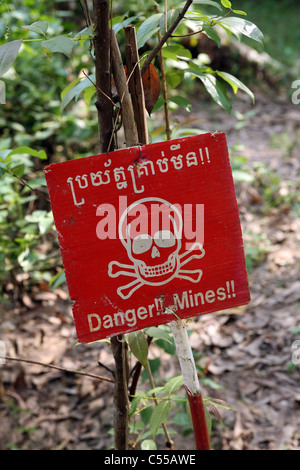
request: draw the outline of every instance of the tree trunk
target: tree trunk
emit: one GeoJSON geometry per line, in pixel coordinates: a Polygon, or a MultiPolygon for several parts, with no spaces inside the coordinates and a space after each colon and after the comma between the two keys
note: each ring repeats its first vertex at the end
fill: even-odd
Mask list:
{"type": "Polygon", "coordinates": [[[115,362],[115,371],[114,376],[115,380],[114,391],[114,403],[115,407],[114,412],[114,434],[115,450],[128,450],[129,444],[129,414],[128,381],[128,366],[127,343],[126,343],[123,335],[111,337],[111,347],[115,362]]]}

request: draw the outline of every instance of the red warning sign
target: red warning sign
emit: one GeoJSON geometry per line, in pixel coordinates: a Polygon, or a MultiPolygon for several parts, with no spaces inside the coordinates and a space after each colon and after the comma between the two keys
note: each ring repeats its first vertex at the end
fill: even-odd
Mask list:
{"type": "Polygon", "coordinates": [[[45,169],[45,173],[70,295],[73,302],[73,311],[79,341],[87,342],[172,321],[175,317],[185,318],[245,304],[250,300],[239,216],[225,135],[220,133],[202,135],[149,145],[119,150],[114,152],[51,165],[45,169]]]}

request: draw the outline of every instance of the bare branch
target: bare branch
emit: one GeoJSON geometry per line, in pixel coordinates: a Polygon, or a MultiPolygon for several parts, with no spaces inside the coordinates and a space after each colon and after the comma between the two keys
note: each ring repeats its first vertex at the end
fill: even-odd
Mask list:
{"type": "Polygon", "coordinates": [[[69,373],[85,376],[92,378],[109,382],[113,383],[115,382],[111,379],[98,375],[85,372],[68,369],[59,366],[55,366],[51,364],[48,364],[37,361],[21,358],[6,356],[0,357],[2,359],[14,361],[37,365],[54,369],[69,373]]]}

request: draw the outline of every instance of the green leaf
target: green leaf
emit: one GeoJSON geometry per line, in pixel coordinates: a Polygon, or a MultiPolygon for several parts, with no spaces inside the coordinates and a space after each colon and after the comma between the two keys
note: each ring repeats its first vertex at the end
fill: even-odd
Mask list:
{"type": "Polygon", "coordinates": [[[131,418],[137,409],[139,404],[143,397],[141,396],[143,395],[140,395],[136,396],[132,399],[130,408],[129,413],[129,417],[131,418]]]}
{"type": "Polygon", "coordinates": [[[154,441],[150,439],[145,439],[141,444],[141,450],[157,450],[157,447],[154,441]]]}
{"type": "Polygon", "coordinates": [[[185,70],[191,73],[198,77],[201,80],[209,94],[210,94],[214,101],[227,111],[229,113],[231,112],[232,106],[231,102],[227,95],[225,90],[221,83],[216,79],[216,77],[208,73],[204,73],[196,69],[189,69],[191,68],[185,70]]]}
{"type": "Polygon", "coordinates": [[[22,26],[22,28],[30,31],[35,32],[44,36],[47,30],[49,25],[48,21],[42,20],[34,22],[30,25],[28,25],[22,26]]]}
{"type": "Polygon", "coordinates": [[[127,339],[130,349],[133,354],[139,361],[145,368],[147,364],[148,348],[148,344],[146,338],[144,334],[140,329],[139,331],[133,332],[128,334],[127,339]]]}
{"type": "Polygon", "coordinates": [[[184,385],[184,380],[182,375],[181,375],[174,377],[167,382],[164,387],[165,390],[168,395],[170,395],[172,394],[179,389],[184,385]]]}
{"type": "Polygon", "coordinates": [[[7,43],[1,46],[0,47],[0,77],[4,75],[9,69],[13,64],[16,59],[17,56],[22,43],[22,40],[16,40],[7,43]]]}
{"type": "Polygon", "coordinates": [[[137,42],[138,48],[141,48],[150,37],[159,30],[159,25],[162,15],[160,12],[159,14],[155,14],[151,16],[144,21],[139,28],[137,32],[137,42]]]}
{"type": "Polygon", "coordinates": [[[228,0],[221,0],[222,5],[226,8],[231,8],[232,5],[230,1],[228,0]]]}
{"type": "Polygon", "coordinates": [[[237,93],[238,89],[240,89],[250,96],[254,105],[255,101],[255,98],[253,92],[245,85],[238,79],[234,76],[226,72],[217,71],[217,74],[224,80],[230,84],[233,89],[234,93],[237,93]]]}
{"type": "Polygon", "coordinates": [[[96,89],[94,85],[90,85],[92,86],[86,88],[84,91],[84,99],[88,105],[90,105],[92,97],[95,95],[96,91],[96,89]]]}
{"type": "Polygon", "coordinates": [[[147,392],[147,396],[150,396],[154,394],[158,395],[164,393],[165,393],[165,387],[163,386],[159,386],[157,387],[153,387],[155,388],[151,389],[147,392]]]}
{"type": "Polygon", "coordinates": [[[222,11],[221,7],[217,2],[208,0],[194,0],[193,3],[193,4],[208,5],[213,6],[217,8],[222,11]]]}
{"type": "Polygon", "coordinates": [[[247,16],[247,13],[241,10],[234,10],[232,11],[236,14],[247,16]]]}
{"type": "Polygon", "coordinates": [[[42,47],[51,52],[57,52],[62,53],[68,57],[70,57],[73,47],[73,40],[66,36],[58,36],[48,40],[42,41],[42,47]]]}
{"type": "Polygon", "coordinates": [[[61,270],[51,278],[49,282],[49,286],[52,286],[53,289],[55,289],[64,282],[66,281],[65,272],[64,270],[61,270]]]}
{"type": "Polygon", "coordinates": [[[154,438],[157,432],[160,425],[167,420],[171,408],[171,404],[170,400],[165,401],[165,400],[159,403],[155,408],[151,416],[150,421],[150,431],[152,435],[153,439],[154,438]]]}
{"type": "Polygon", "coordinates": [[[91,82],[90,80],[94,81],[95,80],[95,76],[96,75],[92,74],[88,77],[91,79],[86,78],[82,80],[80,79],[76,79],[69,84],[62,92],[61,94],[62,100],[62,102],[60,106],[60,112],[62,113],[65,108],[72,100],[73,98],[78,99],[80,93],[91,86],[91,82]]]}
{"type": "Polygon", "coordinates": [[[217,383],[214,380],[204,377],[202,378],[201,379],[201,384],[202,384],[216,390],[224,389],[224,386],[221,385],[217,383]]]}
{"type": "Polygon", "coordinates": [[[10,168],[10,170],[13,174],[19,178],[21,178],[23,176],[25,169],[25,165],[23,164],[19,164],[15,166],[10,168]]]}
{"type": "Polygon", "coordinates": [[[243,18],[235,17],[227,17],[218,22],[219,24],[229,26],[232,32],[242,34],[262,44],[264,39],[263,34],[257,26],[251,22],[243,18]]]}
{"type": "Polygon", "coordinates": [[[153,406],[151,405],[149,405],[141,410],[140,413],[141,419],[144,425],[147,425],[149,422],[152,415],[153,410],[153,406]]]}
{"type": "MultiPolygon", "coordinates": [[[[197,28],[203,27],[205,23],[208,25],[211,23],[211,17],[208,16],[198,11],[194,11],[196,12],[190,12],[190,16],[188,18],[189,20],[193,20],[196,22],[194,23],[197,28]]],[[[190,22],[189,23],[190,25],[190,22]]]]}
{"type": "Polygon", "coordinates": [[[191,59],[192,55],[190,51],[184,47],[180,45],[173,45],[171,46],[166,46],[162,48],[162,52],[164,57],[167,58],[172,59],[176,61],[180,58],[184,58],[191,59]]]}
{"type": "MultiPolygon", "coordinates": [[[[127,26],[135,21],[138,17],[137,16],[133,16],[128,18],[127,19],[116,22],[114,20],[113,29],[116,35],[121,29],[122,29],[126,26],[127,26]]],[[[120,17],[123,18],[125,17],[120,17]]]]}
{"type": "Polygon", "coordinates": [[[78,33],[77,32],[74,36],[74,38],[81,38],[86,39],[94,36],[94,24],[91,24],[83,29],[78,33]]]}
{"type": "Polygon", "coordinates": [[[27,146],[21,146],[13,150],[9,153],[9,156],[16,155],[24,154],[28,154],[31,156],[33,156],[42,159],[47,159],[47,156],[45,151],[43,150],[38,151],[27,146]]]}
{"type": "Polygon", "coordinates": [[[181,69],[175,70],[177,69],[172,69],[167,71],[167,77],[166,75],[167,83],[172,87],[170,88],[175,88],[180,84],[184,77],[184,70],[179,70],[181,69]]]}
{"type": "Polygon", "coordinates": [[[213,40],[217,43],[218,47],[220,47],[221,43],[221,39],[217,33],[214,28],[208,27],[210,28],[204,28],[204,30],[208,37],[213,40]]]}
{"type": "Polygon", "coordinates": [[[145,331],[147,334],[155,339],[159,339],[164,340],[172,344],[172,342],[170,339],[170,334],[166,331],[158,327],[150,327],[145,330],[145,331]]]}
{"type": "Polygon", "coordinates": [[[171,97],[170,96],[169,101],[173,102],[184,109],[189,112],[191,111],[191,104],[189,100],[183,97],[179,96],[174,96],[176,97],[171,97]]]}
{"type": "Polygon", "coordinates": [[[5,81],[4,83],[1,79],[0,82],[0,104],[5,104],[6,102],[6,97],[5,90],[6,92],[5,85],[5,81]]]}
{"type": "Polygon", "coordinates": [[[67,93],[79,83],[82,81],[80,80],[82,79],[78,78],[76,79],[75,79],[64,88],[61,93],[61,99],[63,100],[67,93]]]}

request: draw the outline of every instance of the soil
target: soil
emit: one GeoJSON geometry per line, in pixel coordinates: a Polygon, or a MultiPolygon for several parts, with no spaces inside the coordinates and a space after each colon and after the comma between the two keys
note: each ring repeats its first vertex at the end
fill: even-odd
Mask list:
{"type": "MultiPolygon", "coordinates": [[[[226,132],[232,155],[242,155],[245,159],[246,173],[256,175],[253,182],[242,181],[235,183],[246,250],[250,262],[249,279],[252,300],[248,306],[201,316],[189,323],[191,345],[205,374],[201,380],[203,395],[225,400],[236,410],[218,408],[222,418],[222,423],[215,419],[211,438],[213,448],[223,450],[295,450],[300,448],[300,367],[297,360],[297,346],[300,335],[300,201],[295,201],[300,192],[300,118],[299,107],[293,105],[285,95],[275,96],[257,91],[256,96],[255,115],[247,114],[252,108],[252,103],[241,95],[234,102],[234,110],[240,113],[229,116],[219,108],[202,100],[193,100],[192,115],[178,115],[178,119],[200,119],[198,127],[207,131],[220,130],[226,132]]],[[[110,432],[113,420],[113,383],[39,365],[7,360],[0,368],[0,449],[60,449],[75,450],[109,449],[114,443],[110,432]]],[[[40,285],[23,295],[23,305],[0,305],[0,338],[4,339],[7,356],[23,358],[72,370],[78,370],[112,378],[113,360],[108,342],[78,345],[67,290],[61,287],[52,292],[46,285],[40,285]]],[[[154,344],[150,349],[152,359],[160,354],[163,364],[160,374],[164,379],[180,372],[176,358],[164,357],[154,344]]],[[[195,449],[193,434],[182,437],[182,428],[177,426],[173,437],[176,449],[195,449]]],[[[161,450],[165,448],[164,438],[160,435],[156,443],[161,450]]]]}

